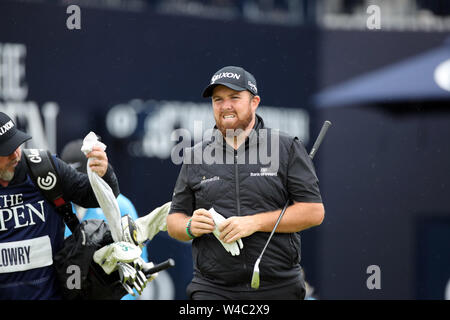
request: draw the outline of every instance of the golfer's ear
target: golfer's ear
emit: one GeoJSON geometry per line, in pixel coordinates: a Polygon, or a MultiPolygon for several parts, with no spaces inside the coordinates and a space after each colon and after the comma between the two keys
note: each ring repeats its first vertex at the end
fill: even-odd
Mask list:
{"type": "Polygon", "coordinates": [[[259,105],[261,98],[260,100],[260,96],[256,95],[254,96],[253,97],[251,103],[252,108],[253,112],[255,112],[259,105]]]}

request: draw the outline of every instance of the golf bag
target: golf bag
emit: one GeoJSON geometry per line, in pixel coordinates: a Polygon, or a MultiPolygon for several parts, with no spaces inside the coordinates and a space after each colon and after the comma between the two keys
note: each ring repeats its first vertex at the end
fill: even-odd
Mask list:
{"type": "Polygon", "coordinates": [[[95,219],[89,219],[81,222],[69,237],[64,240],[63,248],[54,256],[54,263],[64,298],[70,300],[119,300],[127,293],[120,282],[118,272],[113,272],[108,276],[99,265],[93,261],[93,256],[95,251],[113,242],[112,236],[108,226],[103,220],[95,219]]]}

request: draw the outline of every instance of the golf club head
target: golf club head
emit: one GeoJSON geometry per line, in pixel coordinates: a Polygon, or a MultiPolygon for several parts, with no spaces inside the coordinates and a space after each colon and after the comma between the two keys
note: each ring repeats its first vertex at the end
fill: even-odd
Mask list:
{"type": "Polygon", "coordinates": [[[260,281],[259,268],[260,259],[259,257],[255,264],[252,277],[251,283],[251,287],[254,289],[258,289],[260,285],[260,281]]]}
{"type": "Polygon", "coordinates": [[[120,281],[125,290],[130,294],[134,296],[134,293],[131,287],[127,283],[130,277],[130,274],[127,269],[120,261],[118,264],[118,270],[120,278],[120,281]]]}
{"type": "Polygon", "coordinates": [[[125,241],[129,242],[137,246],[139,246],[139,242],[137,240],[137,227],[135,221],[128,215],[124,215],[121,220],[123,232],[123,236],[124,240],[125,241]]]}

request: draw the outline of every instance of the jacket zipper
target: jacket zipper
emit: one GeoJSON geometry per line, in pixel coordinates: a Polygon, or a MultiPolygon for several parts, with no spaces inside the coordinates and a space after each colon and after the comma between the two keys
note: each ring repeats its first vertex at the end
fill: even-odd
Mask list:
{"type": "MultiPolygon", "coordinates": [[[[235,175],[235,189],[236,197],[237,215],[241,217],[240,202],[239,181],[238,160],[237,150],[234,150],[234,155],[235,175]]],[[[245,258],[243,251],[240,256],[242,257],[243,267],[245,273],[247,271],[246,256],[245,258]]],[[[250,288],[249,282],[247,280],[247,288],[250,288]]]]}
{"type": "Polygon", "coordinates": [[[238,162],[238,159],[237,150],[234,150],[234,155],[235,173],[235,187],[236,199],[237,211],[237,215],[239,216],[241,215],[240,208],[240,201],[239,184],[238,165],[237,160],[238,162]]]}

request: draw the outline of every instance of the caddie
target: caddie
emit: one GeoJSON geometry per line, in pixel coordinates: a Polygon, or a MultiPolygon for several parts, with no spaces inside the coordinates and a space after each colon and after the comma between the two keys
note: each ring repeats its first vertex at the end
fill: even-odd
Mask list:
{"type": "MultiPolygon", "coordinates": [[[[7,114],[0,112],[0,300],[19,299],[62,299],[53,264],[53,258],[62,246],[64,238],[64,224],[62,218],[55,210],[51,203],[46,200],[30,177],[21,145],[32,137],[18,129],[15,123],[7,114]]],[[[82,174],[55,156],[52,156],[56,166],[56,171],[62,184],[65,199],[86,208],[99,206],[86,174],[82,174]]],[[[119,193],[119,185],[112,166],[108,162],[107,154],[100,149],[94,148],[86,157],[92,158],[90,168],[107,182],[116,197],[119,193]]],[[[54,177],[49,175],[43,182],[49,189],[52,185],[54,177]]]]}

